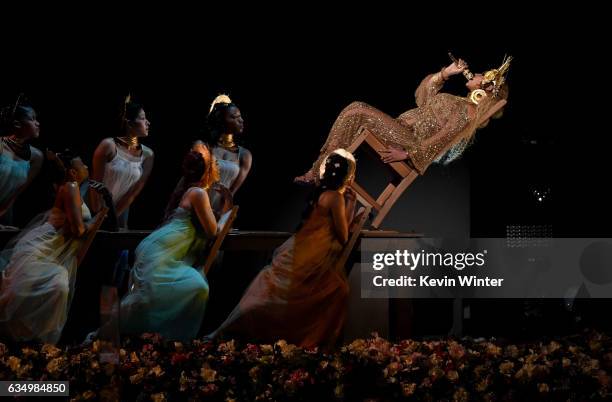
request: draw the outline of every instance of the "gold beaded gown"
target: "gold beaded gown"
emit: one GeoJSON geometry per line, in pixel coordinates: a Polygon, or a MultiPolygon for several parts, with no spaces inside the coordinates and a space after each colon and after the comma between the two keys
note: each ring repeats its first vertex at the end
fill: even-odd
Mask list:
{"type": "Polygon", "coordinates": [[[349,147],[357,137],[361,127],[367,129],[388,146],[402,147],[408,152],[410,161],[421,175],[433,161],[439,158],[442,150],[452,143],[455,150],[464,149],[475,129],[471,127],[470,102],[467,98],[440,92],[444,83],[440,72],[428,76],[422,81],[415,93],[417,108],[406,111],[395,119],[371,106],[361,102],[353,102],[342,111],[336,120],[321,151],[320,155],[309,172],[315,177],[321,163],[332,150],[349,147]]]}

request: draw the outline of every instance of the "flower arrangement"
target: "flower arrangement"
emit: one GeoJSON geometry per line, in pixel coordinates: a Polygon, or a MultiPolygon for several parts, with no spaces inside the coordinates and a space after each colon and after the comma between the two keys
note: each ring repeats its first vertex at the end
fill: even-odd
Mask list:
{"type": "Polygon", "coordinates": [[[106,400],[163,401],[311,401],[369,400],[374,401],[412,400],[437,401],[526,401],[607,400],[612,397],[612,337],[596,332],[586,332],[582,335],[530,343],[506,344],[493,340],[482,341],[449,339],[430,341],[405,340],[393,343],[374,334],[369,339],[358,339],[331,352],[300,348],[281,340],[273,344],[240,343],[234,340],[222,341],[195,340],[189,343],[166,341],[155,333],[124,339],[118,352],[118,364],[101,361],[100,354],[104,345],[98,340],[91,345],[61,348],[46,344],[0,345],[0,381],[15,380],[69,380],[71,401],[106,400]]]}

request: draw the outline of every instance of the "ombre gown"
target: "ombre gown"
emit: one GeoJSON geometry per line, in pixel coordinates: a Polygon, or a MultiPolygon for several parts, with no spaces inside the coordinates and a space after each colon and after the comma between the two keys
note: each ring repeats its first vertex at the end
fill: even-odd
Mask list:
{"type": "Polygon", "coordinates": [[[336,264],[342,250],[342,246],[336,237],[331,212],[317,206],[298,232],[275,250],[271,264],[264,268],[253,281],[238,304],[226,320],[210,337],[240,335],[251,341],[266,341],[273,342],[280,339],[304,347],[332,347],[340,334],[345,321],[349,288],[346,276],[342,269],[337,269],[336,264]]]}
{"type": "Polygon", "coordinates": [[[208,299],[209,288],[205,275],[193,266],[200,257],[207,243],[196,216],[189,210],[179,207],[165,224],[145,238],[136,249],[135,262],[130,275],[129,291],[121,302],[120,318],[121,322],[121,332],[137,334],[148,332],[157,332],[170,339],[188,340],[196,337],[202,321],[208,299]]]}
{"type": "MultiPolygon", "coordinates": [[[[84,239],[67,235],[63,228],[67,216],[61,209],[53,207],[40,223],[33,225],[31,229],[25,229],[13,247],[4,250],[0,259],[0,270],[3,276],[0,288],[0,333],[16,341],[38,340],[49,343],[56,343],[59,339],[67,319],[74,290],[77,267],[77,256],[84,239]]],[[[83,220],[91,220],[91,213],[83,202],[82,207],[83,220]]]]}

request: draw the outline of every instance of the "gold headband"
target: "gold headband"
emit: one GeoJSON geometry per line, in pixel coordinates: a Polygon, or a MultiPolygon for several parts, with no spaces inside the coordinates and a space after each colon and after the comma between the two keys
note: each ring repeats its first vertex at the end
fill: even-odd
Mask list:
{"type": "Polygon", "coordinates": [[[486,71],[483,75],[483,79],[481,83],[481,87],[483,88],[489,84],[493,84],[493,89],[492,91],[494,96],[497,96],[501,88],[505,82],[507,73],[510,67],[510,64],[512,60],[512,56],[505,56],[503,60],[502,64],[499,68],[486,71]]]}

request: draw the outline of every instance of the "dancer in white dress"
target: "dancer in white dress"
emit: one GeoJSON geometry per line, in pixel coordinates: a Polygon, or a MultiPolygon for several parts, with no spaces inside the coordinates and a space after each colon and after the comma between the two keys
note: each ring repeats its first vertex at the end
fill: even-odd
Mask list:
{"type": "MultiPolygon", "coordinates": [[[[94,153],[92,178],[97,181],[103,182],[112,194],[120,229],[127,229],[128,221],[129,207],[141,192],[149,177],[153,166],[154,154],[151,149],[139,143],[139,139],[148,136],[150,124],[146,117],[145,111],[141,105],[132,102],[127,98],[122,119],[122,129],[123,133],[121,137],[107,138],[101,142],[94,153]]],[[[90,203],[97,208],[100,202],[100,197],[93,197],[90,203]]]]}
{"type": "MultiPolygon", "coordinates": [[[[220,179],[219,184],[226,188],[233,197],[244,182],[250,171],[252,163],[252,156],[249,150],[236,144],[234,140],[236,136],[242,135],[244,128],[244,123],[239,109],[227,95],[219,95],[212,103],[208,117],[209,143],[218,164],[220,179]]],[[[224,196],[213,188],[210,192],[211,205],[217,213],[223,207],[224,196]]],[[[193,149],[198,150],[203,145],[203,141],[196,141],[193,149]]]]}
{"type": "Polygon", "coordinates": [[[68,151],[53,157],[61,177],[58,182],[56,199],[53,208],[38,219],[4,250],[0,259],[0,269],[2,276],[0,287],[0,335],[16,341],[38,340],[49,343],[56,343],[59,339],[67,319],[75,284],[78,254],[86,234],[89,232],[91,215],[79,192],[79,186],[88,176],[88,170],[79,157],[68,151]]]}

